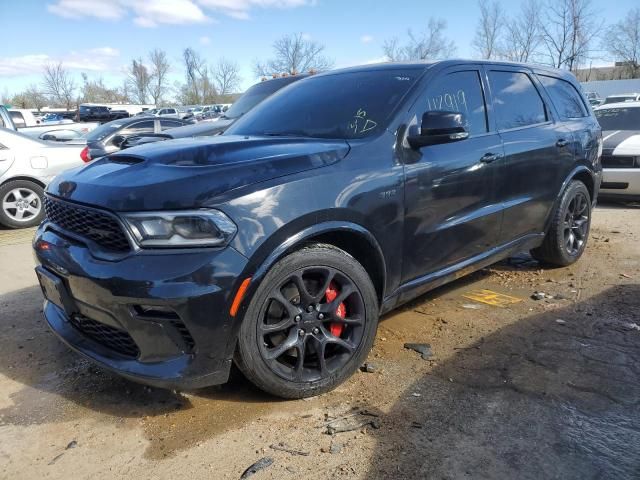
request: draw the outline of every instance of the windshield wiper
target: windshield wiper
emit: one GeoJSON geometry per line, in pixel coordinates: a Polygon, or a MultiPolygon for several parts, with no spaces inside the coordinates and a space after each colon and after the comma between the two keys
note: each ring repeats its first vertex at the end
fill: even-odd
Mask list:
{"type": "Polygon", "coordinates": [[[304,133],[305,132],[272,132],[266,131],[268,132],[264,132],[260,135],[266,136],[279,137],[310,137],[309,135],[304,133]]]}

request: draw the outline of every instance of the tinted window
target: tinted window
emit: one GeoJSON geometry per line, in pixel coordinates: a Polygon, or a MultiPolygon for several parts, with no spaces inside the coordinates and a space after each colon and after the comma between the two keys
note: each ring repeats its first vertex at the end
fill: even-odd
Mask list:
{"type": "Polygon", "coordinates": [[[368,137],[381,132],[386,128],[394,111],[424,69],[414,69],[384,70],[323,75],[311,77],[295,83],[267,99],[242,118],[227,131],[231,134],[252,135],[293,135],[320,138],[354,139],[368,137]]]}
{"type": "Polygon", "coordinates": [[[12,119],[14,123],[17,128],[25,127],[26,123],[23,116],[21,112],[12,111],[10,112],[9,112],[12,119]]]}
{"type": "Polygon", "coordinates": [[[626,108],[613,108],[599,109],[594,112],[603,130],[640,130],[640,107],[628,107],[626,108]]]}
{"type": "Polygon", "coordinates": [[[603,104],[620,103],[626,102],[629,101],[633,101],[637,98],[634,96],[611,96],[606,98],[603,104]]]}
{"type": "Polygon", "coordinates": [[[543,101],[528,75],[521,72],[491,71],[489,75],[497,117],[498,129],[508,129],[541,123],[546,121],[546,113],[543,101]]]}
{"type": "Polygon", "coordinates": [[[438,79],[428,87],[426,105],[428,111],[447,111],[465,113],[469,133],[473,135],[487,132],[486,111],[479,73],[475,71],[465,71],[452,73],[438,79]]]}
{"type": "Polygon", "coordinates": [[[106,123],[100,126],[88,133],[87,137],[87,141],[90,142],[100,141],[104,139],[111,134],[122,128],[123,124],[121,120],[116,120],[111,122],[106,123]]]}
{"type": "Polygon", "coordinates": [[[169,120],[164,119],[160,120],[161,130],[165,130],[165,129],[178,127],[184,125],[183,123],[173,120],[169,120]]]}
{"type": "Polygon", "coordinates": [[[580,118],[588,116],[587,110],[578,92],[572,84],[566,81],[554,77],[539,75],[538,77],[548,93],[563,119],[580,118]]]}
{"type": "Polygon", "coordinates": [[[120,134],[126,136],[130,135],[134,135],[142,133],[153,133],[154,129],[154,120],[145,120],[147,121],[137,122],[132,124],[120,132],[120,134]]]}
{"type": "Polygon", "coordinates": [[[246,113],[269,96],[282,88],[299,79],[301,77],[291,77],[280,80],[270,80],[259,83],[249,88],[233,105],[225,114],[225,118],[233,119],[237,118],[246,113]]]}

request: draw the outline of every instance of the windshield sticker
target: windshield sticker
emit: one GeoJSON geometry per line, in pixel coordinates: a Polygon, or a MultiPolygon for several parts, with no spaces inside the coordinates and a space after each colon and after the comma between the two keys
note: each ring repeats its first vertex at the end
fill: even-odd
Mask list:
{"type": "Polygon", "coordinates": [[[354,134],[362,134],[372,130],[378,126],[377,122],[367,118],[367,113],[364,109],[359,109],[354,116],[354,120],[350,122],[348,128],[353,131],[354,134]]]}

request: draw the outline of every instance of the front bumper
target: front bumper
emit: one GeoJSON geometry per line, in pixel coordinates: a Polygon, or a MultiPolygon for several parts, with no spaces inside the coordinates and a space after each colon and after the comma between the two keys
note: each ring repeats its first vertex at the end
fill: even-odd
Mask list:
{"type": "Polygon", "coordinates": [[[228,379],[235,344],[233,319],[228,313],[232,298],[247,262],[246,258],[230,247],[221,250],[205,249],[175,252],[163,251],[134,253],[112,262],[94,257],[86,246],[55,231],[45,222],[38,230],[34,239],[34,251],[38,268],[60,280],[68,300],[59,306],[50,301],[45,302],[44,315],[53,332],[73,349],[110,370],[136,381],[163,388],[190,389],[223,383],[228,379]]]}
{"type": "Polygon", "coordinates": [[[600,198],[621,198],[633,200],[640,199],[640,169],[636,168],[605,168],[603,171],[603,180],[600,191],[600,198]]]}

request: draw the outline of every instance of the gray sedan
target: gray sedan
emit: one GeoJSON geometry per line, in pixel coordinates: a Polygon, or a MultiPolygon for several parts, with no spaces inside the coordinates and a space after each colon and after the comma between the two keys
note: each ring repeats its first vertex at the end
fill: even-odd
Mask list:
{"type": "Polygon", "coordinates": [[[34,226],[40,223],[44,215],[43,203],[44,197],[44,189],[53,177],[66,169],[82,165],[80,154],[82,146],[77,146],[53,143],[35,139],[24,134],[0,127],[0,225],[11,228],[22,228],[34,226]]]}

